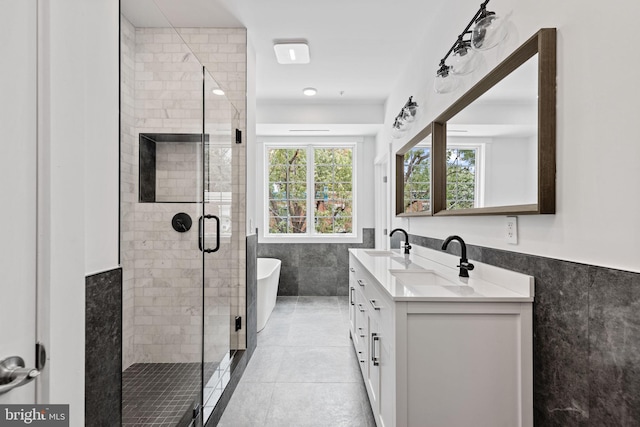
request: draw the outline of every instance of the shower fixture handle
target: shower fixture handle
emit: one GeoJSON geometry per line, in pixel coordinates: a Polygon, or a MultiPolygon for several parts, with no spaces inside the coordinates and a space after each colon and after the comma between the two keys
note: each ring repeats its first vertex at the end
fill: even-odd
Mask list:
{"type": "Polygon", "coordinates": [[[207,253],[212,253],[218,251],[220,247],[220,219],[215,215],[203,215],[205,216],[200,216],[199,221],[199,233],[198,231],[199,239],[199,247],[200,251],[207,253]],[[204,219],[216,219],[216,248],[204,248],[204,219]]]}

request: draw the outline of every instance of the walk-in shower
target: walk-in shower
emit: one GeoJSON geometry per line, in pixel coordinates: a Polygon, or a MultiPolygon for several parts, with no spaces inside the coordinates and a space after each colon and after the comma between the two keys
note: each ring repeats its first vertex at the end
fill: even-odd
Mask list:
{"type": "Polygon", "coordinates": [[[154,2],[146,2],[147,13],[128,8],[123,0],[121,22],[121,261],[123,269],[123,379],[122,426],[150,424],[172,426],[205,424],[229,380],[235,354],[244,348],[244,331],[240,328],[244,311],[244,204],[239,196],[244,196],[244,148],[236,142],[244,107],[230,96],[219,95],[219,89],[244,89],[244,29],[175,28],[166,21],[154,2]],[[234,56],[216,54],[231,51],[241,53],[234,56]]]}

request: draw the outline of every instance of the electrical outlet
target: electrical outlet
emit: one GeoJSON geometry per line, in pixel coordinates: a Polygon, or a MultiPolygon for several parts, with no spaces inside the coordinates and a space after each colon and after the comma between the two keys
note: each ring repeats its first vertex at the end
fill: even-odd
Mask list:
{"type": "Polygon", "coordinates": [[[506,226],[506,239],[507,243],[512,244],[518,244],[517,221],[517,217],[513,216],[509,216],[511,217],[507,217],[506,226]]]}

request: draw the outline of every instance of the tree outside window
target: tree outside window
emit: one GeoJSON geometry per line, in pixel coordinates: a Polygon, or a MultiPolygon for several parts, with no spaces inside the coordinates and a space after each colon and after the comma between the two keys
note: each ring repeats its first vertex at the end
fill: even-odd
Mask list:
{"type": "Polygon", "coordinates": [[[353,232],[353,194],[353,147],[314,147],[310,146],[290,148],[268,148],[268,210],[269,234],[313,234],[317,235],[340,234],[349,234],[353,232]]]}
{"type": "Polygon", "coordinates": [[[446,179],[447,186],[446,190],[447,198],[447,210],[472,208],[475,206],[476,184],[476,148],[447,148],[446,155],[447,160],[446,179]]]}
{"type": "MultiPolygon", "coordinates": [[[[447,164],[446,168],[446,186],[447,209],[461,209],[472,208],[477,205],[476,195],[478,182],[476,161],[479,147],[449,147],[446,151],[447,164]]],[[[431,148],[427,146],[418,146],[404,154],[404,212],[409,213],[430,211],[431,207],[431,148]]]]}

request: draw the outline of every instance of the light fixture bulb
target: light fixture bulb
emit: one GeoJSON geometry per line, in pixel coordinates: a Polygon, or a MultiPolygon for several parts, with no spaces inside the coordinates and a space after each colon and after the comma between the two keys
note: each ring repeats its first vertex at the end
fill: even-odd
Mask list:
{"type": "Polygon", "coordinates": [[[221,96],[225,95],[225,93],[222,89],[218,88],[216,88],[212,90],[212,93],[216,95],[221,96]]]}
{"type": "Polygon", "coordinates": [[[436,93],[440,94],[449,93],[455,91],[459,87],[460,83],[460,79],[455,75],[450,74],[451,67],[444,64],[444,58],[440,63],[440,68],[438,69],[436,77],[434,81],[434,89],[436,93]]]}
{"type": "Polygon", "coordinates": [[[477,50],[487,50],[496,46],[506,37],[507,31],[505,20],[498,16],[492,12],[487,12],[477,20],[472,31],[471,42],[472,47],[477,50]]]}
{"type": "Polygon", "coordinates": [[[453,75],[447,75],[445,76],[441,75],[437,75],[434,81],[434,89],[436,93],[440,94],[449,93],[455,91],[460,85],[460,80],[457,76],[453,75]]]}
{"type": "Polygon", "coordinates": [[[403,124],[399,118],[396,118],[392,127],[391,135],[393,139],[398,139],[402,137],[407,133],[407,129],[403,128],[403,124]]]}
{"type": "Polygon", "coordinates": [[[417,109],[416,107],[406,106],[408,107],[403,108],[401,118],[405,123],[413,123],[415,120],[415,116],[417,109]]]}
{"type": "Polygon", "coordinates": [[[452,64],[450,71],[452,74],[459,75],[467,75],[477,69],[483,57],[475,51],[471,49],[467,42],[461,42],[456,48],[450,58],[452,64]]]}
{"type": "Polygon", "coordinates": [[[304,89],[303,90],[303,94],[307,96],[314,96],[317,94],[317,90],[314,88],[309,87],[304,89]]]}

